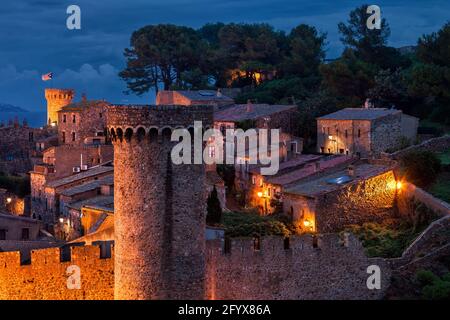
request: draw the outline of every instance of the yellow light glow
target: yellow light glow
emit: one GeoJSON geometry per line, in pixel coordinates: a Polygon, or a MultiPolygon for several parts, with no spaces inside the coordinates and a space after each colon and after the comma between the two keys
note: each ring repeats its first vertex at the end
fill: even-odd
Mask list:
{"type": "Polygon", "coordinates": [[[311,222],[308,220],[304,220],[303,224],[304,224],[305,227],[310,227],[311,226],[311,222]]]}
{"type": "Polygon", "coordinates": [[[63,217],[62,219],[61,217],[59,220],[60,223],[63,223],[64,221],[63,217]]]}
{"type": "Polygon", "coordinates": [[[330,135],[327,137],[331,140],[334,138],[332,137],[334,136],[330,135]]]}
{"type": "Polygon", "coordinates": [[[257,192],[257,195],[260,199],[263,195],[263,193],[261,192],[257,192]]]}
{"type": "Polygon", "coordinates": [[[403,185],[401,181],[398,181],[396,184],[397,191],[398,190],[400,190],[401,189],[403,185]]]}
{"type": "Polygon", "coordinates": [[[9,197],[6,199],[7,203],[11,203],[12,202],[12,198],[9,197]]]}

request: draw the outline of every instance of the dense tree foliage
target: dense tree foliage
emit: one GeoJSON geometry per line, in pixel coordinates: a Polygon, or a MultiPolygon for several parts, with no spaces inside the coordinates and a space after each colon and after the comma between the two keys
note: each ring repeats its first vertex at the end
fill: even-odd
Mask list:
{"type": "Polygon", "coordinates": [[[130,93],[142,94],[150,90],[167,89],[201,89],[221,87],[242,87],[242,94],[235,99],[239,102],[298,104],[300,112],[298,133],[304,134],[306,138],[314,136],[314,117],[339,108],[361,106],[368,97],[379,107],[396,107],[410,114],[445,124],[450,124],[450,22],[443,26],[441,30],[421,37],[416,46],[405,52],[389,46],[388,42],[391,31],[387,20],[383,18],[380,29],[369,30],[366,25],[369,15],[366,11],[367,4],[350,11],[348,20],[337,25],[345,49],[340,57],[329,63],[325,62],[326,36],[311,25],[300,24],[287,33],[276,30],[268,24],[209,23],[198,29],[167,24],[145,26],[132,34],[130,45],[124,52],[127,65],[120,75],[126,82],[130,93]]]}
{"type": "Polygon", "coordinates": [[[400,163],[401,163],[403,173],[407,180],[420,187],[424,187],[434,182],[441,170],[441,162],[439,158],[433,152],[427,151],[412,151],[402,156],[400,163]]]}
{"type": "Polygon", "coordinates": [[[207,199],[207,211],[206,222],[211,225],[220,223],[222,218],[222,210],[220,202],[216,188],[214,186],[212,191],[209,195],[207,199]]]}

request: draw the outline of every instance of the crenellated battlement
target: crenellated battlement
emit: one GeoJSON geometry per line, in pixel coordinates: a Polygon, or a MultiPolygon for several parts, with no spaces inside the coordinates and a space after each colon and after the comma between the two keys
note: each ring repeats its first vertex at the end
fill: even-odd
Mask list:
{"type": "Polygon", "coordinates": [[[79,245],[75,246],[58,248],[58,247],[31,250],[30,252],[31,260],[24,259],[21,252],[17,251],[9,252],[0,252],[0,270],[3,268],[17,268],[23,266],[51,266],[58,265],[62,263],[81,264],[91,261],[91,263],[95,263],[96,260],[103,260],[108,259],[113,260],[114,256],[114,246],[109,242],[100,242],[96,245],[79,245]]]}
{"type": "Polygon", "coordinates": [[[70,247],[39,249],[30,251],[31,258],[24,261],[20,252],[0,252],[0,299],[18,299],[22,300],[31,299],[112,299],[114,288],[114,251],[110,242],[99,242],[98,245],[85,246],[81,245],[70,247]],[[78,281],[79,285],[74,287],[70,285],[78,281]]]}
{"type": "Polygon", "coordinates": [[[75,92],[73,89],[62,89],[52,88],[49,88],[45,89],[45,96],[47,100],[72,100],[74,96],[75,92]]]}
{"type": "Polygon", "coordinates": [[[337,252],[347,250],[362,250],[362,246],[359,240],[351,233],[344,233],[342,234],[319,234],[315,235],[307,234],[285,238],[278,236],[264,236],[260,238],[233,238],[228,241],[212,240],[208,240],[206,245],[209,253],[219,253],[225,256],[230,255],[234,255],[243,256],[247,255],[282,254],[294,254],[300,257],[302,253],[310,253],[314,251],[335,251],[337,252]]]}

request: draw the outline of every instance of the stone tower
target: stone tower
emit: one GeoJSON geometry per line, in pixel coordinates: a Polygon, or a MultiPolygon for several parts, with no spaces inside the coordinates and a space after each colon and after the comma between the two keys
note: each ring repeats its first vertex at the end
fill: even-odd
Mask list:
{"type": "Polygon", "coordinates": [[[47,101],[47,120],[49,125],[53,123],[57,124],[58,120],[58,111],[63,107],[71,103],[73,99],[74,95],[74,90],[70,89],[53,89],[49,88],[45,90],[45,97],[47,101]]]}
{"type": "Polygon", "coordinates": [[[110,106],[107,113],[108,123],[108,130],[114,145],[115,248],[115,299],[205,299],[205,241],[204,237],[206,208],[205,165],[186,164],[176,165],[172,163],[170,156],[172,148],[177,142],[170,141],[172,131],[177,128],[192,128],[195,121],[202,121],[203,128],[212,127],[212,107],[204,106],[187,107],[175,106],[110,106]]]}

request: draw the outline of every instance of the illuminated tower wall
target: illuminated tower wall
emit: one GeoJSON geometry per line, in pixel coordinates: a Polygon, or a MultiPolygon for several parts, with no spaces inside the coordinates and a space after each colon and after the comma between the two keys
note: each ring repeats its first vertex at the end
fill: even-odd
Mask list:
{"type": "Polygon", "coordinates": [[[63,107],[71,103],[73,99],[74,95],[74,90],[70,89],[45,89],[45,97],[47,101],[47,124],[58,123],[58,111],[63,107]]]}

